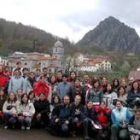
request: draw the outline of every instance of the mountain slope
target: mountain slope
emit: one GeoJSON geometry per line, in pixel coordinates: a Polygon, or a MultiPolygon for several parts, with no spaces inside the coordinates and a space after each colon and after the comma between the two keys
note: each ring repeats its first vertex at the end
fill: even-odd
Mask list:
{"type": "Polygon", "coordinates": [[[0,55],[6,55],[15,51],[28,52],[34,51],[43,52],[52,52],[52,47],[57,40],[59,39],[63,44],[66,48],[66,51],[67,53],[71,45],[70,41],[69,41],[66,39],[60,38],[53,35],[35,27],[30,26],[26,26],[21,23],[10,22],[5,20],[6,19],[0,19],[0,55]]]}
{"type": "Polygon", "coordinates": [[[140,52],[140,39],[135,30],[134,29],[129,27],[123,23],[113,17],[110,16],[103,21],[101,21],[97,27],[85,34],[85,35],[77,44],[77,46],[82,47],[82,48],[86,46],[87,47],[92,48],[96,47],[101,48],[107,50],[114,51],[129,52],[133,52],[135,53],[140,52]]]}

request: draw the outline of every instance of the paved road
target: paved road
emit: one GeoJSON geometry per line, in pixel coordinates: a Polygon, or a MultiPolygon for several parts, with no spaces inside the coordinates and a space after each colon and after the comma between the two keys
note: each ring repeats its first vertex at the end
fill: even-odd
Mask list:
{"type": "MultiPolygon", "coordinates": [[[[8,130],[3,129],[3,126],[0,126],[0,140],[64,140],[68,138],[56,137],[55,137],[51,135],[46,131],[48,130],[44,130],[42,129],[40,130],[36,129],[26,130],[14,129],[16,130],[12,129],[6,129],[8,130]]],[[[78,137],[74,138],[70,137],[67,139],[71,140],[75,140],[73,139],[79,140],[83,140],[83,138],[82,137],[78,137]]]]}

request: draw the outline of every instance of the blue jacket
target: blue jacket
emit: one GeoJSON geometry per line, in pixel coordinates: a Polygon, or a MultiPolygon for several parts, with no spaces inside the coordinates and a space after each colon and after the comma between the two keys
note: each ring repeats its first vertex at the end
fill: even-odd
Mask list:
{"type": "Polygon", "coordinates": [[[137,97],[140,98],[140,92],[135,93],[130,90],[128,91],[127,102],[128,104],[135,100],[137,97]]]}
{"type": "Polygon", "coordinates": [[[21,76],[18,77],[12,76],[9,82],[8,91],[8,93],[12,92],[15,93],[18,91],[16,90],[20,90],[19,89],[23,91],[24,85],[24,78],[21,76]]]}
{"type": "Polygon", "coordinates": [[[70,95],[72,91],[72,87],[70,83],[66,82],[64,82],[66,83],[62,82],[58,84],[56,91],[58,95],[60,98],[60,99],[64,99],[62,98],[66,95],[70,96],[70,95]]]}
{"type": "Polygon", "coordinates": [[[118,125],[120,127],[122,127],[123,123],[128,124],[131,118],[131,114],[129,110],[125,107],[122,107],[120,110],[120,111],[116,108],[112,110],[111,115],[111,117],[112,123],[118,125]]]}

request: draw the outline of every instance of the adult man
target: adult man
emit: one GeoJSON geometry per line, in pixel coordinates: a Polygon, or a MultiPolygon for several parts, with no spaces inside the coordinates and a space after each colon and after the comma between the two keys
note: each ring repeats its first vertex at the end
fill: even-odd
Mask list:
{"type": "Polygon", "coordinates": [[[72,135],[74,138],[76,135],[76,131],[82,124],[85,118],[86,118],[84,106],[80,104],[82,103],[80,103],[81,101],[81,96],[80,95],[76,95],[73,103],[72,103],[70,108],[71,112],[71,121],[72,135]]]}
{"type": "Polygon", "coordinates": [[[39,96],[39,100],[36,100],[34,103],[35,110],[36,110],[34,118],[35,124],[38,126],[43,125],[45,127],[49,124],[49,120],[50,106],[48,101],[43,93],[42,92],[39,96]]]}
{"type": "Polygon", "coordinates": [[[65,134],[67,133],[68,135],[69,127],[70,111],[70,97],[66,95],[65,97],[64,95],[63,102],[63,103],[55,107],[53,111],[52,116],[51,126],[53,134],[58,135],[61,133],[65,133],[65,134]]]}
{"type": "Polygon", "coordinates": [[[33,88],[34,94],[35,92],[35,97],[38,98],[38,95],[39,97],[40,93],[44,93],[44,94],[47,100],[49,95],[49,90],[48,81],[47,83],[44,76],[41,76],[39,81],[35,82],[33,88]]]}
{"type": "Polygon", "coordinates": [[[63,82],[59,83],[57,87],[56,91],[61,100],[62,100],[65,95],[69,95],[68,96],[71,94],[72,90],[71,84],[68,82],[67,81],[67,75],[64,74],[62,77],[63,77],[62,80],[63,78],[63,82]]]}

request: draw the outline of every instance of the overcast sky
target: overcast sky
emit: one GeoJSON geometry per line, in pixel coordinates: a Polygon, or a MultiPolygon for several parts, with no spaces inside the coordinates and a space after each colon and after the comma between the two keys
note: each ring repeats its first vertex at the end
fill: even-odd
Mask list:
{"type": "Polygon", "coordinates": [[[113,16],[117,18],[121,21],[130,26],[136,29],[137,32],[140,36],[140,14],[139,16],[140,10],[139,12],[140,6],[140,0],[0,0],[0,18],[5,18],[6,20],[20,22],[26,25],[31,25],[44,30],[53,34],[64,38],[68,38],[72,41],[76,42],[84,36],[84,34],[98,25],[100,21],[108,17],[109,16],[113,16]]]}

